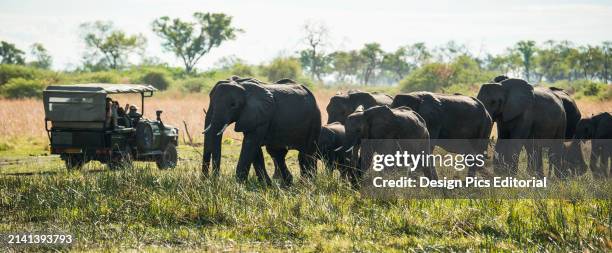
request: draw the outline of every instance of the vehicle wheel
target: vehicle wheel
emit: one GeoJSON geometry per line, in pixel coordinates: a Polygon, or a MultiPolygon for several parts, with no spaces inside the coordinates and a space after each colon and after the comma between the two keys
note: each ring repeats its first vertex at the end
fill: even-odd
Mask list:
{"type": "Polygon", "coordinates": [[[178,157],[176,146],[172,143],[168,143],[163,151],[162,155],[159,156],[156,161],[157,167],[161,170],[163,170],[176,167],[177,163],[178,157]]]}
{"type": "Polygon", "coordinates": [[[109,169],[113,170],[122,169],[127,169],[132,168],[132,160],[131,149],[128,145],[126,147],[117,157],[113,157],[109,163],[108,162],[109,169]]]}
{"type": "Polygon", "coordinates": [[[75,155],[67,154],[63,159],[65,163],[66,168],[69,170],[80,170],[83,166],[85,162],[84,159],[83,155],[75,155]]]}

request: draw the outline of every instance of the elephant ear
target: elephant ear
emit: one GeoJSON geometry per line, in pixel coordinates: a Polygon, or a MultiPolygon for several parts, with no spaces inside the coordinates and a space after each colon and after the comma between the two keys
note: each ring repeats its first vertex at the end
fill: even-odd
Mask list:
{"type": "Polygon", "coordinates": [[[238,119],[236,122],[235,129],[238,132],[247,132],[267,123],[273,114],[274,102],[273,94],[268,90],[261,86],[250,82],[246,82],[241,84],[245,91],[245,103],[238,119]]]}
{"type": "Polygon", "coordinates": [[[520,79],[507,79],[503,81],[502,80],[501,84],[506,93],[505,103],[503,109],[503,120],[506,121],[512,120],[527,110],[533,105],[534,101],[534,90],[532,86],[524,80],[520,79]]]}
{"type": "Polygon", "coordinates": [[[418,110],[416,110],[418,114],[422,116],[425,120],[431,124],[436,124],[441,118],[443,112],[442,109],[442,104],[441,100],[430,93],[425,93],[420,96],[422,101],[420,105],[418,110]]]}

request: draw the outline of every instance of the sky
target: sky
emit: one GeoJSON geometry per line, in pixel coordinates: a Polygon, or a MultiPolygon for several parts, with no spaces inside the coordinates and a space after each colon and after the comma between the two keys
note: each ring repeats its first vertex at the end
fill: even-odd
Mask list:
{"type": "Polygon", "coordinates": [[[79,35],[79,24],[99,20],[112,21],[116,27],[130,33],[141,33],[148,39],[145,55],[158,57],[163,61],[175,66],[182,66],[179,60],[161,48],[161,41],[151,30],[151,22],[161,16],[176,17],[189,20],[194,12],[222,12],[234,17],[234,25],[244,30],[234,41],[226,42],[201,59],[197,67],[201,69],[211,69],[222,57],[235,56],[253,64],[265,62],[279,56],[290,56],[304,47],[302,26],[307,22],[323,23],[329,28],[330,38],[326,51],[358,49],[366,43],[379,42],[384,50],[393,50],[400,46],[423,42],[432,47],[453,40],[466,45],[477,56],[487,53],[500,53],[520,40],[530,39],[541,43],[547,40],[569,40],[579,44],[596,44],[612,39],[612,1],[590,0],[512,0],[498,1],[476,0],[429,0],[423,1],[401,0],[350,1],[336,0],[282,1],[262,0],[258,1],[148,0],[107,0],[103,1],[73,0],[0,0],[0,39],[15,44],[26,52],[32,43],[38,42],[43,44],[54,57],[54,69],[73,69],[80,64],[85,47],[79,35]]]}

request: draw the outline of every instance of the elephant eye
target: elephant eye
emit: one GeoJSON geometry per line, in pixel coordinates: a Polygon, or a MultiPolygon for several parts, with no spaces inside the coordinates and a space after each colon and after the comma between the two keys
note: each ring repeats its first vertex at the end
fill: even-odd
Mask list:
{"type": "Polygon", "coordinates": [[[230,107],[233,107],[231,108],[236,107],[236,103],[235,102],[231,102],[230,105],[230,107]]]}

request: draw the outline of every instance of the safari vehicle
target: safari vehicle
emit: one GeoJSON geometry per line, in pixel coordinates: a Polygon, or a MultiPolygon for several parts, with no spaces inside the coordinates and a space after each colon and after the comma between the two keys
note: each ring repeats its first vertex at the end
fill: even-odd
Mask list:
{"type": "Polygon", "coordinates": [[[79,84],[75,85],[53,85],[46,88],[43,93],[43,97],[45,112],[45,125],[50,141],[51,154],[59,154],[68,169],[79,169],[89,161],[95,160],[107,164],[112,170],[120,167],[131,166],[132,160],[143,161],[155,161],[159,169],[166,169],[176,167],[177,161],[178,129],[163,123],[160,117],[162,110],[156,111],[157,117],[155,121],[147,119],[137,112],[137,107],[132,106],[129,115],[124,111],[117,112],[118,106],[109,95],[135,93],[141,95],[141,108],[143,112],[145,97],[151,97],[156,89],[149,85],[119,84],[79,84]]]}

